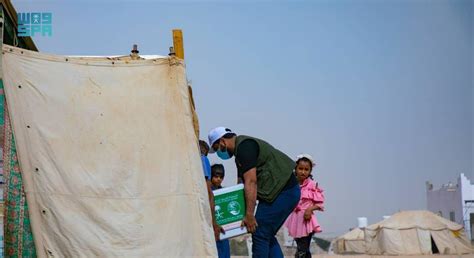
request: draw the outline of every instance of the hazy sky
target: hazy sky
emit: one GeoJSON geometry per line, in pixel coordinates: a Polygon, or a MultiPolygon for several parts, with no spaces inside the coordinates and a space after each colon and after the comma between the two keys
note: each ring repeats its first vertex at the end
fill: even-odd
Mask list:
{"type": "MultiPolygon", "coordinates": [[[[180,1],[176,3],[157,1],[26,1],[13,0],[18,12],[48,11],[53,13],[53,37],[33,37],[41,52],[77,55],[113,55],[128,54],[133,43],[137,43],[141,54],[167,54],[172,43],[171,32],[173,28],[183,28],[188,77],[192,81],[203,139],[212,127],[224,125],[239,133],[263,138],[292,157],[304,151],[316,157],[318,165],[313,174],[327,194],[326,211],[318,216],[325,232],[333,236],[355,226],[357,216],[367,216],[371,224],[399,210],[426,208],[425,181],[430,179],[436,186],[455,180],[463,172],[474,182],[473,153],[474,18],[473,1],[302,1],[218,2],[180,1]]],[[[226,185],[233,184],[236,178],[233,161],[224,163],[228,172],[226,185]]]]}

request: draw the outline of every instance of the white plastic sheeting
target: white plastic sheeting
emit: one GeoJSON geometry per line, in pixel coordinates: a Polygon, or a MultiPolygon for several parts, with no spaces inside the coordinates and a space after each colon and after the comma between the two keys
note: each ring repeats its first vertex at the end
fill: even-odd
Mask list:
{"type": "Polygon", "coordinates": [[[215,257],[216,253],[207,194],[196,138],[194,132],[184,65],[179,60],[172,58],[161,58],[142,60],[123,60],[95,57],[67,57],[37,53],[4,45],[2,61],[5,90],[15,136],[38,257],[215,257]]]}

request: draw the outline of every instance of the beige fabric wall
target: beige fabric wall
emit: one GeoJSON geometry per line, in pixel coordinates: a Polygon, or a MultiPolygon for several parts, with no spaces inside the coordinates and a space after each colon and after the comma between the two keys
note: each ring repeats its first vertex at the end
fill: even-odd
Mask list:
{"type": "Polygon", "coordinates": [[[428,211],[404,211],[396,213],[389,218],[378,223],[368,226],[365,230],[365,237],[367,248],[367,253],[377,255],[408,255],[431,254],[432,250],[431,237],[432,237],[441,254],[463,254],[474,253],[471,244],[464,233],[462,225],[457,224],[428,211]]]}
{"type": "Polygon", "coordinates": [[[382,228],[376,231],[372,231],[366,230],[367,254],[388,255],[409,255],[432,254],[431,237],[432,236],[439,250],[440,254],[463,254],[470,253],[473,251],[465,236],[461,235],[458,238],[450,229],[438,230],[427,230],[414,228],[399,230],[382,228]]]}
{"type": "Polygon", "coordinates": [[[344,242],[345,248],[345,252],[352,253],[357,253],[364,254],[366,251],[365,245],[365,241],[363,240],[345,240],[344,242]]]}
{"type": "Polygon", "coordinates": [[[36,53],[4,45],[2,62],[6,95],[15,135],[27,199],[29,204],[35,242],[39,257],[216,257],[216,251],[212,231],[209,206],[192,118],[184,65],[176,59],[160,58],[148,60],[111,60],[106,58],[66,57],[36,53]]]}
{"type": "Polygon", "coordinates": [[[335,252],[339,254],[350,253],[362,253],[360,254],[366,253],[366,246],[364,236],[364,231],[359,228],[354,228],[354,229],[341,236],[336,239],[335,250],[335,252]]]}
{"type": "Polygon", "coordinates": [[[448,230],[442,230],[440,231],[430,232],[441,254],[460,254],[472,252],[471,244],[465,235],[464,230],[460,230],[459,232],[455,232],[448,230]]]}

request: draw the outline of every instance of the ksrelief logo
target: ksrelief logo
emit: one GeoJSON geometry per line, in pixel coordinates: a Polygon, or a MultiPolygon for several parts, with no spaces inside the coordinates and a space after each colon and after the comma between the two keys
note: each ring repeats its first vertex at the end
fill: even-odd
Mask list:
{"type": "Polygon", "coordinates": [[[241,209],[240,204],[236,201],[232,201],[228,204],[227,208],[228,212],[233,215],[235,216],[240,214],[241,209]]]}
{"type": "Polygon", "coordinates": [[[220,206],[218,205],[216,205],[215,208],[215,215],[216,219],[221,219],[225,216],[222,215],[224,215],[222,211],[220,206]]]}

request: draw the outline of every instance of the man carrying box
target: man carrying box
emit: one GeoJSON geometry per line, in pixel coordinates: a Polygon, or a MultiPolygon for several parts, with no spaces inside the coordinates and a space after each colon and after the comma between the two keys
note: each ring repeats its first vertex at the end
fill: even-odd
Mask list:
{"type": "Polygon", "coordinates": [[[261,258],[266,257],[278,258],[283,256],[280,246],[275,236],[286,219],[296,206],[300,198],[300,191],[298,183],[293,173],[295,162],[285,154],[264,141],[250,136],[237,135],[229,129],[224,127],[217,127],[209,132],[209,143],[211,147],[210,152],[215,152],[221,159],[225,160],[235,156],[235,161],[238,171],[238,176],[243,178],[246,207],[246,213],[242,223],[252,235],[252,249],[253,257],[261,258]],[[257,197],[259,201],[257,212],[254,214],[257,197]]]}

